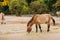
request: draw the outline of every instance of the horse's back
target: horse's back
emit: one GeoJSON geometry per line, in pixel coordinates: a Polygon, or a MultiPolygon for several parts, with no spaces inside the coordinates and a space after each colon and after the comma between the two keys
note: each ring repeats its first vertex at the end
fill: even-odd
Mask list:
{"type": "Polygon", "coordinates": [[[48,22],[49,18],[51,15],[49,14],[40,14],[39,16],[38,14],[37,20],[36,18],[37,22],[41,23],[45,23],[48,22]]]}

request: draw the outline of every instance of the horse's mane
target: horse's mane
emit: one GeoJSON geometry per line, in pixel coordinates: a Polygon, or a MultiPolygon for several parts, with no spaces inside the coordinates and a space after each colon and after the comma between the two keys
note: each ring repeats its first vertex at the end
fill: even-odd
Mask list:
{"type": "Polygon", "coordinates": [[[33,18],[34,20],[35,15],[33,15],[33,17],[31,19],[27,24],[28,27],[31,21],[32,23],[33,18]]]}

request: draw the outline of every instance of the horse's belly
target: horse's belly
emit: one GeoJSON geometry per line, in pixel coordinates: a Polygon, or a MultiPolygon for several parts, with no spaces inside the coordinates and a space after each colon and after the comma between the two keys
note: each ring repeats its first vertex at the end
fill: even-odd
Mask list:
{"type": "Polygon", "coordinates": [[[42,20],[40,21],[41,25],[42,23],[46,23],[48,21],[44,20],[42,20]]]}
{"type": "Polygon", "coordinates": [[[39,19],[39,22],[42,24],[47,22],[48,21],[48,17],[47,19],[44,15],[44,18],[42,15],[39,19]]]}

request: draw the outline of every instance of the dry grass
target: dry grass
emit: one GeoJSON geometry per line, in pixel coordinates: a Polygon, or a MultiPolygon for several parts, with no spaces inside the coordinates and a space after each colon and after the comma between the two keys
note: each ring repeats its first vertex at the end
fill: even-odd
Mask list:
{"type": "MultiPolygon", "coordinates": [[[[56,24],[55,26],[51,25],[50,30],[50,32],[47,32],[47,25],[45,24],[41,24],[41,25],[43,32],[41,34],[40,29],[38,33],[35,32],[35,25],[33,25],[31,33],[29,34],[26,32],[27,26],[26,26],[28,21],[29,21],[31,17],[10,17],[6,16],[6,20],[7,24],[6,24],[1,25],[0,23],[0,40],[60,40],[60,25],[58,25],[56,24]],[[22,21],[24,22],[21,22],[22,21]],[[26,23],[25,24],[25,22],[26,22],[26,23]]],[[[55,17],[53,18],[57,21],[55,22],[58,23],[60,22],[60,19],[55,17]]]]}

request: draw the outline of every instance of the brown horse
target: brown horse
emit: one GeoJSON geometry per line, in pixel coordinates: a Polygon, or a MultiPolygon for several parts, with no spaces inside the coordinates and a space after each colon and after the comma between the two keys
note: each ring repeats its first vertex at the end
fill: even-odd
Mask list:
{"type": "Polygon", "coordinates": [[[37,25],[39,25],[39,28],[42,33],[41,25],[40,24],[46,23],[48,26],[47,32],[49,32],[50,24],[51,18],[52,20],[54,25],[55,25],[55,21],[51,15],[49,14],[35,14],[29,22],[28,21],[27,28],[27,32],[30,33],[32,29],[32,25],[35,24],[36,24],[36,32],[38,32],[37,25]]]}
{"type": "Polygon", "coordinates": [[[6,22],[4,23],[5,20],[4,16],[6,15],[2,12],[0,12],[0,16],[1,24],[6,24],[6,22]]]}

